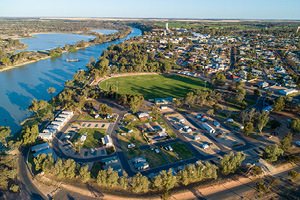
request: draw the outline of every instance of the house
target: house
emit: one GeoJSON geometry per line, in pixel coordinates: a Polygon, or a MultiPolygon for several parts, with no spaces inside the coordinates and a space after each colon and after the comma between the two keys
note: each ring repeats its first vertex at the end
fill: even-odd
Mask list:
{"type": "Polygon", "coordinates": [[[115,156],[111,157],[105,158],[101,160],[102,164],[105,165],[105,166],[114,164],[119,163],[119,160],[117,156],[115,156]]]}
{"type": "Polygon", "coordinates": [[[107,146],[108,147],[113,146],[113,143],[111,137],[109,135],[105,135],[103,139],[102,137],[102,141],[103,145],[107,146]]]}
{"type": "Polygon", "coordinates": [[[257,85],[261,88],[264,88],[269,86],[269,83],[264,81],[265,82],[261,82],[257,85]]]}
{"type": "Polygon", "coordinates": [[[204,129],[210,133],[215,133],[215,129],[205,122],[201,124],[204,129]]]}
{"type": "Polygon", "coordinates": [[[32,152],[36,152],[36,153],[43,150],[47,149],[51,148],[50,147],[49,143],[44,143],[42,144],[36,145],[32,147],[31,148],[32,152]]]}
{"type": "Polygon", "coordinates": [[[294,89],[283,89],[285,90],[280,90],[279,93],[285,96],[287,96],[293,93],[297,93],[298,91],[294,89]]]}
{"type": "Polygon", "coordinates": [[[46,149],[39,151],[35,153],[33,153],[33,156],[36,157],[40,154],[46,154],[47,155],[52,154],[53,155],[52,149],[48,148],[49,149],[46,149]]]}
{"type": "Polygon", "coordinates": [[[104,165],[103,168],[105,170],[109,170],[107,169],[111,168],[118,173],[119,176],[122,176],[122,165],[121,167],[120,162],[117,156],[113,156],[111,157],[105,158],[101,160],[102,164],[104,165]]]}
{"type": "Polygon", "coordinates": [[[44,140],[51,140],[53,137],[53,132],[41,132],[43,133],[39,133],[39,138],[43,139],[44,140]]]}
{"type": "Polygon", "coordinates": [[[138,118],[141,120],[145,119],[149,119],[149,114],[144,112],[140,112],[142,113],[138,113],[138,118]]]}
{"type": "Polygon", "coordinates": [[[146,162],[146,157],[145,156],[142,156],[134,158],[131,160],[133,163],[146,162]]]}
{"type": "Polygon", "coordinates": [[[149,164],[146,160],[145,162],[139,162],[134,164],[134,167],[139,170],[144,170],[148,168],[149,168],[149,164]]]}
{"type": "Polygon", "coordinates": [[[166,106],[161,106],[160,108],[161,110],[165,110],[169,108],[166,106]]]}
{"type": "Polygon", "coordinates": [[[142,157],[137,157],[132,159],[131,161],[134,163],[134,167],[139,170],[143,170],[149,168],[149,164],[146,160],[145,156],[140,156],[142,157]]]}

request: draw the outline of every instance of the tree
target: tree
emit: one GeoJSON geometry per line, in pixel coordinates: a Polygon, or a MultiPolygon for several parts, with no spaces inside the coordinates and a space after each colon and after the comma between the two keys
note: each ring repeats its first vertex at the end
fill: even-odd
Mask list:
{"type": "Polygon", "coordinates": [[[179,177],[179,180],[183,185],[187,185],[189,183],[188,172],[188,171],[184,169],[180,171],[179,172],[177,176],[179,177]]]}
{"type": "Polygon", "coordinates": [[[109,115],[107,114],[111,115],[112,113],[112,108],[108,107],[108,105],[106,104],[101,104],[99,107],[99,111],[101,115],[109,115]]]}
{"type": "Polygon", "coordinates": [[[296,118],[293,118],[290,123],[290,127],[293,133],[299,133],[300,131],[300,119],[296,118]]]}
{"type": "Polygon", "coordinates": [[[150,108],[152,109],[150,109],[155,119],[157,120],[161,113],[161,112],[158,106],[155,104],[155,105],[150,108]]]}
{"type": "Polygon", "coordinates": [[[98,185],[103,186],[107,186],[107,171],[105,170],[100,170],[97,177],[97,181],[98,185]]]}
{"type": "Polygon", "coordinates": [[[216,85],[217,86],[223,86],[225,84],[226,80],[226,78],[223,72],[219,71],[217,73],[213,75],[211,80],[212,84],[216,85]]]}
{"type": "Polygon", "coordinates": [[[214,109],[210,109],[205,113],[209,116],[213,116],[214,114],[214,109]]]}
{"type": "Polygon", "coordinates": [[[231,173],[233,173],[240,167],[242,162],[245,158],[245,156],[242,152],[238,152],[235,154],[232,152],[229,153],[231,154],[227,154],[223,157],[224,158],[220,160],[219,165],[219,169],[222,174],[227,175],[231,173]]]}
{"type": "Polygon", "coordinates": [[[173,176],[172,171],[170,168],[167,173],[164,169],[161,174],[162,178],[162,187],[167,191],[168,191],[173,188],[176,182],[176,178],[177,177],[173,176]]]}
{"type": "Polygon", "coordinates": [[[256,113],[255,108],[252,108],[248,113],[249,120],[251,123],[254,116],[256,113]]]}
{"type": "Polygon", "coordinates": [[[173,100],[172,104],[177,108],[180,108],[182,105],[182,103],[180,99],[177,99],[173,100]]]}
{"type": "Polygon", "coordinates": [[[5,146],[7,147],[7,139],[10,135],[11,130],[9,129],[11,128],[7,127],[1,126],[0,129],[0,143],[5,146]]]}
{"type": "Polygon", "coordinates": [[[21,131],[21,145],[24,146],[31,145],[35,143],[38,135],[39,135],[39,130],[37,125],[32,125],[31,127],[27,126],[21,131]]]}
{"type": "Polygon", "coordinates": [[[119,178],[119,183],[122,189],[126,190],[128,186],[128,175],[123,169],[123,176],[119,178]]]}
{"type": "Polygon", "coordinates": [[[279,145],[273,144],[275,145],[265,147],[265,150],[263,154],[263,157],[268,160],[272,162],[277,161],[279,154],[280,156],[283,152],[284,151],[277,146],[279,145]]]}
{"type": "Polygon", "coordinates": [[[90,181],[91,176],[89,171],[88,170],[89,166],[87,165],[85,166],[80,168],[79,174],[81,179],[83,183],[86,183],[89,179],[90,181]]]}
{"type": "Polygon", "coordinates": [[[278,112],[282,111],[285,107],[285,100],[284,98],[280,96],[280,97],[277,98],[275,102],[273,107],[273,111],[278,112]]]}
{"type": "Polygon", "coordinates": [[[263,111],[260,115],[259,113],[258,119],[258,123],[257,126],[260,132],[260,134],[262,134],[262,130],[267,124],[269,120],[268,112],[263,111]]]}
{"type": "Polygon", "coordinates": [[[130,110],[134,113],[138,112],[139,110],[139,108],[141,104],[141,98],[140,100],[139,96],[133,96],[133,99],[132,97],[129,103],[130,110]]]}
{"type": "Polygon", "coordinates": [[[49,87],[47,90],[47,91],[50,95],[52,100],[53,96],[52,97],[53,93],[55,93],[55,91],[56,91],[54,87],[49,87]]]}
{"type": "Polygon", "coordinates": [[[262,96],[260,90],[256,89],[254,91],[254,96],[258,97],[262,96]]]}
{"type": "Polygon", "coordinates": [[[132,179],[132,189],[134,193],[147,192],[149,190],[149,186],[150,182],[147,177],[143,176],[139,171],[132,179]]]}
{"type": "Polygon", "coordinates": [[[189,107],[195,103],[195,101],[196,97],[193,92],[191,92],[187,93],[187,96],[185,98],[185,102],[189,107]]]}
{"type": "Polygon", "coordinates": [[[253,77],[252,73],[250,71],[248,74],[247,72],[247,77],[246,77],[248,81],[252,79],[253,77]]]}
{"type": "Polygon", "coordinates": [[[235,100],[237,104],[241,104],[243,101],[246,94],[246,90],[242,88],[241,88],[237,90],[237,93],[235,97],[235,100]]]}
{"type": "Polygon", "coordinates": [[[284,138],[280,141],[281,147],[282,150],[286,152],[286,151],[290,151],[288,150],[290,149],[292,145],[291,144],[292,139],[292,135],[289,131],[288,133],[286,133],[284,138]]]}
{"type": "Polygon", "coordinates": [[[158,190],[162,189],[163,185],[161,184],[163,184],[163,180],[161,175],[160,174],[158,175],[153,178],[152,179],[152,186],[154,189],[158,189],[158,190]]]}
{"type": "Polygon", "coordinates": [[[107,186],[112,187],[116,186],[118,183],[119,175],[118,177],[118,172],[114,171],[113,172],[113,168],[109,167],[107,171],[107,186]]]}
{"type": "Polygon", "coordinates": [[[12,184],[9,189],[11,191],[17,193],[19,190],[19,186],[14,184],[12,184]]]}
{"type": "Polygon", "coordinates": [[[251,133],[253,132],[254,128],[253,123],[251,122],[247,122],[244,127],[244,131],[247,136],[251,133]]]}
{"type": "Polygon", "coordinates": [[[43,100],[37,101],[37,99],[35,99],[30,103],[33,103],[29,106],[28,110],[31,111],[35,112],[38,116],[39,118],[39,112],[44,109],[48,106],[48,103],[47,102],[43,100]]]}
{"type": "Polygon", "coordinates": [[[288,172],[288,175],[293,179],[298,179],[299,175],[299,173],[298,173],[294,170],[292,170],[288,172]]]}
{"type": "Polygon", "coordinates": [[[257,165],[253,165],[255,166],[251,167],[250,172],[251,175],[253,176],[257,176],[263,173],[262,167],[257,165]]]}
{"type": "Polygon", "coordinates": [[[118,88],[114,85],[111,85],[109,91],[114,93],[117,92],[118,88]]]}
{"type": "Polygon", "coordinates": [[[268,190],[267,186],[265,184],[263,179],[258,179],[255,183],[255,187],[258,191],[258,192],[262,193],[263,192],[267,192],[268,190]]]}

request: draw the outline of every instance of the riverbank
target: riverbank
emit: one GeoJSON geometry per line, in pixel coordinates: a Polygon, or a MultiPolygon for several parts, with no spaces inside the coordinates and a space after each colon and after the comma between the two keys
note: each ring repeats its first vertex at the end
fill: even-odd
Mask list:
{"type": "MultiPolygon", "coordinates": [[[[34,60],[25,61],[14,65],[4,66],[4,67],[0,69],[0,72],[2,72],[16,68],[22,66],[29,64],[31,64],[37,62],[41,60],[43,60],[48,59],[53,57],[45,55],[44,57],[34,59],[34,60]]],[[[113,40],[100,43],[86,43],[84,47],[75,47],[76,51],[82,49],[84,49],[91,46],[105,44],[103,43],[111,42],[116,40],[118,39],[115,39],[113,40]]],[[[65,53],[69,53],[68,52],[72,53],[72,52],[64,50],[62,50],[62,54],[61,52],[60,56],[65,53]]],[[[129,35],[130,33],[127,34],[127,35],[119,39],[123,39],[129,35]]],[[[49,49],[48,51],[43,51],[49,53],[49,49]]],[[[100,33],[95,34],[95,35],[99,34],[103,35],[100,33]]],[[[38,34],[43,34],[41,33],[40,33],[38,34]]],[[[71,34],[76,34],[74,33],[73,33],[71,34]]]]}

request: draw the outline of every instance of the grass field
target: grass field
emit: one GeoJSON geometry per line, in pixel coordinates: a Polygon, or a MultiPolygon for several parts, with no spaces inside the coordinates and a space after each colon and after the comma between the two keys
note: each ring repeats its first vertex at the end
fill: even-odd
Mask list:
{"type": "MultiPolygon", "coordinates": [[[[176,75],[136,75],[134,76],[130,76],[111,78],[100,83],[100,88],[107,90],[113,85],[118,86],[118,93],[123,94],[123,93],[130,94],[139,94],[143,95],[146,100],[149,99],[161,97],[170,97],[181,98],[185,97],[188,92],[193,91],[197,89],[203,89],[205,86],[205,82],[200,79],[189,77],[176,75]]],[[[206,86],[207,88],[211,88],[210,84],[207,83],[206,86]]]]}
{"type": "Polygon", "coordinates": [[[92,128],[81,128],[74,136],[71,141],[73,142],[74,141],[81,135],[84,135],[85,132],[87,132],[87,137],[83,144],[83,147],[88,148],[94,148],[100,146],[101,142],[100,143],[102,136],[103,138],[105,134],[106,136],[106,129],[92,128]]]}
{"type": "Polygon", "coordinates": [[[180,142],[172,144],[171,145],[171,146],[176,153],[180,156],[182,160],[188,159],[194,157],[194,155],[184,143],[180,142]]]}

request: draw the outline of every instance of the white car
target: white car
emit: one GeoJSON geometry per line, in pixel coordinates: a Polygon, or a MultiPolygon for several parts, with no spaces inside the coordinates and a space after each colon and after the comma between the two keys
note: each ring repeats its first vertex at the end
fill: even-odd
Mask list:
{"type": "Polygon", "coordinates": [[[65,135],[65,139],[70,139],[70,135],[65,135]]]}
{"type": "Polygon", "coordinates": [[[93,154],[95,152],[95,148],[92,148],[91,150],[91,154],[93,154]]]}
{"type": "Polygon", "coordinates": [[[128,143],[128,148],[134,148],[135,146],[135,144],[131,144],[133,143],[129,144],[128,143]]]}

